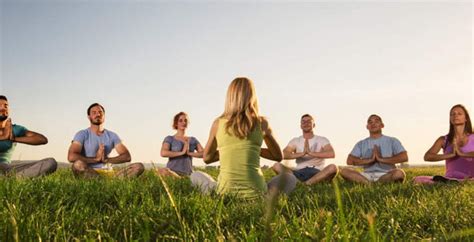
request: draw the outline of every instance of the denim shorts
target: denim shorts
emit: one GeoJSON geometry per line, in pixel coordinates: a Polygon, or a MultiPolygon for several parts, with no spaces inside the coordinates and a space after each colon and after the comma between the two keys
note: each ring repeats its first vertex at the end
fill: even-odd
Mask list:
{"type": "Polygon", "coordinates": [[[293,170],[293,173],[297,179],[303,182],[309,179],[315,175],[316,174],[320,172],[320,170],[313,167],[307,167],[297,170],[293,170]]]}

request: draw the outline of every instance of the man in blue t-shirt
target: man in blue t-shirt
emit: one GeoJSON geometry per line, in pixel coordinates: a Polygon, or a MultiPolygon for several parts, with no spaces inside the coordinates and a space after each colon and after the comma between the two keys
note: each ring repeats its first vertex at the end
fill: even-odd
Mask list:
{"type": "Polygon", "coordinates": [[[29,130],[22,126],[15,124],[14,125],[9,117],[9,106],[7,98],[0,94],[0,175],[15,175],[21,177],[34,177],[49,174],[55,171],[57,167],[57,161],[53,158],[48,158],[37,161],[15,164],[11,164],[11,158],[17,143],[20,143],[32,145],[42,145],[47,143],[48,141],[46,137],[38,133],[29,130]]]}
{"type": "Polygon", "coordinates": [[[142,163],[134,163],[127,166],[114,172],[109,164],[117,164],[131,162],[131,156],[128,150],[117,134],[104,128],[105,116],[105,110],[103,106],[95,102],[87,108],[87,113],[90,124],[89,128],[79,131],[74,137],[68,152],[68,160],[73,163],[72,168],[74,175],[90,177],[98,176],[100,172],[112,172],[113,176],[136,177],[143,173],[144,167],[142,163]],[[119,155],[115,157],[109,157],[109,155],[114,148],[119,155]]]}
{"type": "Polygon", "coordinates": [[[405,178],[404,170],[396,168],[395,164],[408,161],[407,153],[399,140],[393,137],[386,136],[382,134],[382,129],[384,125],[380,116],[373,114],[369,116],[366,127],[369,131],[370,136],[367,138],[358,142],[348,156],[347,161],[348,165],[362,166],[364,169],[362,173],[349,168],[344,168],[340,170],[340,173],[343,178],[349,181],[367,184],[371,182],[403,182],[405,178]]]}

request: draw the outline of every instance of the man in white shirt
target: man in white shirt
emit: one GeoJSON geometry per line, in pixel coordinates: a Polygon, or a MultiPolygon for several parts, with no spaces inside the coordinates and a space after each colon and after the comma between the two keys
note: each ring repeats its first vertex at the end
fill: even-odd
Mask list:
{"type": "Polygon", "coordinates": [[[291,173],[299,180],[308,186],[322,181],[330,181],[337,175],[338,169],[336,165],[332,164],[325,166],[325,158],[335,158],[334,151],[328,139],[324,137],[315,135],[313,130],[315,127],[315,123],[313,117],[308,114],[304,114],[301,118],[301,122],[300,126],[303,132],[302,136],[292,139],[283,151],[284,159],[296,159],[297,164],[296,168],[291,169],[279,163],[275,163],[272,168],[277,174],[281,174],[283,172],[291,173]]]}

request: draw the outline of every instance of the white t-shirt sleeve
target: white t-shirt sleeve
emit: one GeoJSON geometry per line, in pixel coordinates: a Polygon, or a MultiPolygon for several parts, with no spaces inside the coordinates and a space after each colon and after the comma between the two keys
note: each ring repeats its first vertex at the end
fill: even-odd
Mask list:
{"type": "Polygon", "coordinates": [[[322,148],[331,143],[330,142],[326,137],[321,137],[320,141],[319,141],[321,145],[322,148]]]}
{"type": "Polygon", "coordinates": [[[289,147],[296,148],[298,147],[298,138],[294,138],[291,140],[290,141],[287,146],[289,147]]]}

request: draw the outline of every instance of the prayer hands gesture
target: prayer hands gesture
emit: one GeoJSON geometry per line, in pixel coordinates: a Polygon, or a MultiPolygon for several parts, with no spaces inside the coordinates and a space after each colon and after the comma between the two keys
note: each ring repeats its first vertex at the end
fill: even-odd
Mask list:
{"type": "Polygon", "coordinates": [[[375,161],[382,162],[383,164],[384,160],[384,159],[381,154],[380,147],[376,145],[375,144],[374,149],[375,161]]]}
{"type": "Polygon", "coordinates": [[[188,154],[192,152],[189,152],[189,140],[186,136],[184,139],[184,143],[182,151],[181,151],[183,155],[190,155],[188,154]]]}
{"type": "Polygon", "coordinates": [[[105,164],[105,148],[104,144],[99,144],[99,147],[96,153],[96,156],[94,160],[96,161],[96,163],[104,162],[105,164]]]}
{"type": "Polygon", "coordinates": [[[3,124],[5,125],[1,128],[3,128],[3,132],[1,136],[0,134],[0,141],[3,140],[15,141],[13,140],[15,139],[13,131],[12,122],[10,118],[3,124]]]}
{"type": "Polygon", "coordinates": [[[374,144],[371,158],[367,159],[365,163],[367,165],[374,164],[372,163],[379,162],[383,162],[383,158],[381,154],[379,146],[375,145],[374,144]]]}
{"type": "Polygon", "coordinates": [[[453,150],[452,155],[453,153],[455,158],[457,156],[462,157],[466,157],[466,154],[461,151],[459,146],[458,141],[456,137],[454,137],[453,142],[453,150]]]}
{"type": "Polygon", "coordinates": [[[310,151],[311,153],[309,145],[309,140],[307,139],[305,139],[304,147],[303,156],[308,155],[310,155],[310,151]]]}

